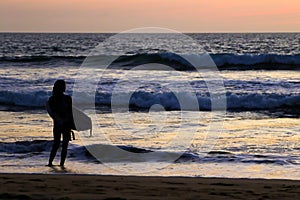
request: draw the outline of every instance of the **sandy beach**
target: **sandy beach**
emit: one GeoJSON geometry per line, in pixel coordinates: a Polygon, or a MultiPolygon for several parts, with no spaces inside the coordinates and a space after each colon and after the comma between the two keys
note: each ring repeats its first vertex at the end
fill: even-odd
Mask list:
{"type": "Polygon", "coordinates": [[[284,180],[243,179],[204,178],[172,177],[114,176],[90,175],[48,174],[0,174],[1,185],[0,194],[0,199],[93,199],[215,199],[300,199],[300,181],[284,180]]]}

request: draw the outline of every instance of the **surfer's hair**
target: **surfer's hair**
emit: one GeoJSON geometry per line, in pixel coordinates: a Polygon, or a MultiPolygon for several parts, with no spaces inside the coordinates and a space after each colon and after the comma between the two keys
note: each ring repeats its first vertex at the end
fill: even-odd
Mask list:
{"type": "Polygon", "coordinates": [[[66,88],[66,84],[64,80],[57,80],[54,84],[53,90],[52,93],[54,95],[59,95],[64,93],[66,88]]]}

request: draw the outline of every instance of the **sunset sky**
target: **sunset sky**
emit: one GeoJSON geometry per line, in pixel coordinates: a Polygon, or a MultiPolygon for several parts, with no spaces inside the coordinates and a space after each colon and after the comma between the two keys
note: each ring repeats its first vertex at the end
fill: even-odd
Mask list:
{"type": "Polygon", "coordinates": [[[1,0],[0,5],[0,32],[117,32],[140,27],[147,27],[152,26],[172,29],[183,32],[300,32],[300,0],[189,0],[1,0]]]}

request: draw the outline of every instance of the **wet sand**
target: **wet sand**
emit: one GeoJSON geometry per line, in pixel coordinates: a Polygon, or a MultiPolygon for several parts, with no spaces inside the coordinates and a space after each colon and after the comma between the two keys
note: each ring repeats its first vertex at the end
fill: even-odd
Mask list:
{"type": "Polygon", "coordinates": [[[0,174],[1,185],[0,194],[0,199],[94,199],[209,199],[281,199],[300,199],[300,181],[284,180],[245,179],[207,178],[169,177],[121,176],[91,175],[49,174],[0,174]]]}

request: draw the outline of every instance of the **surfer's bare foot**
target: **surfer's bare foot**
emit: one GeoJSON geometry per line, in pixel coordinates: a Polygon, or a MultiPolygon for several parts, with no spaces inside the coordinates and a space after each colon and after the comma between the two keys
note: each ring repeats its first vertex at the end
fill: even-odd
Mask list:
{"type": "Polygon", "coordinates": [[[54,165],[51,163],[49,163],[45,166],[52,167],[54,165]]]}
{"type": "Polygon", "coordinates": [[[60,164],[61,169],[64,170],[66,169],[64,165],[62,164],[60,164]]]}

